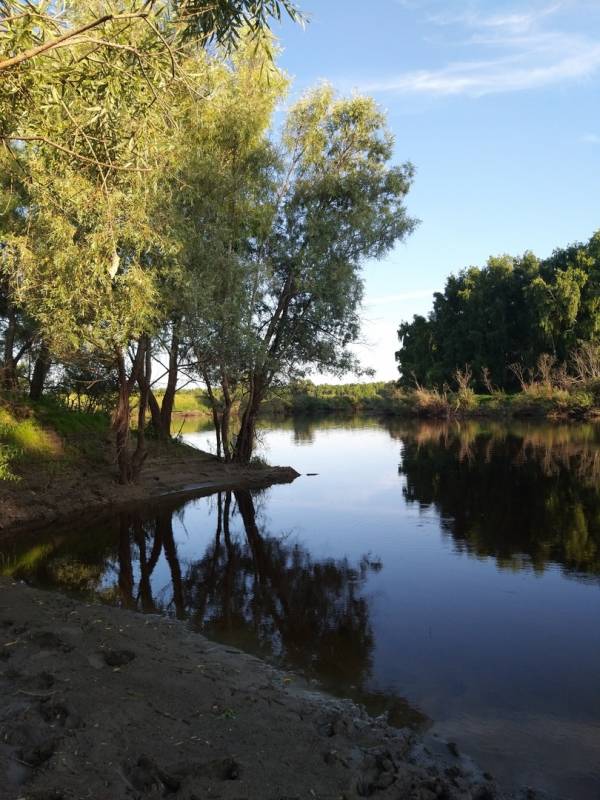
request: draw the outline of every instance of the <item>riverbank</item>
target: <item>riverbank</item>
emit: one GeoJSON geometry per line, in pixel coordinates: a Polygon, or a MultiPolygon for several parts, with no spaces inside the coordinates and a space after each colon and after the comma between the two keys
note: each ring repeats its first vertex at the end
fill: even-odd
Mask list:
{"type": "Polygon", "coordinates": [[[169,494],[207,494],[220,490],[265,488],[273,484],[292,482],[299,474],[290,467],[272,467],[259,463],[244,465],[226,464],[215,456],[185,444],[178,440],[163,441],[149,438],[147,442],[147,457],[137,484],[124,486],[118,484],[113,434],[106,414],[75,411],[51,400],[35,404],[0,404],[0,531],[13,528],[45,526],[82,513],[86,514],[127,505],[169,494]]]}
{"type": "Polygon", "coordinates": [[[210,798],[272,800],[311,798],[346,800],[375,796],[380,800],[491,800],[495,798],[542,797],[531,790],[506,795],[453,745],[389,727],[382,719],[373,720],[354,704],[322,695],[296,675],[282,672],[247,654],[209,642],[180,623],[99,605],[90,605],[0,578],[0,772],[4,777],[0,794],[3,800],[72,800],[85,797],[107,800],[171,797],[183,800],[210,798]]]}
{"type": "MultiPolygon", "coordinates": [[[[221,490],[237,488],[255,489],[293,481],[299,474],[290,467],[271,467],[258,464],[242,465],[226,464],[213,455],[179,443],[165,443],[151,442],[147,459],[139,481],[133,485],[122,486],[117,483],[114,466],[109,457],[86,460],[79,459],[33,460],[22,469],[18,481],[0,481],[0,531],[17,528],[41,527],[82,514],[89,515],[105,509],[114,509],[165,495],[184,494],[199,496],[221,490]]],[[[110,451],[110,441],[105,446],[110,451]]]]}
{"type": "MultiPolygon", "coordinates": [[[[331,385],[306,382],[277,388],[270,393],[261,406],[261,416],[266,417],[321,416],[330,414],[345,415],[361,414],[407,418],[471,418],[510,419],[587,420],[600,419],[600,385],[567,389],[534,382],[523,391],[508,393],[499,390],[480,395],[469,388],[455,391],[430,389],[423,387],[401,389],[395,381],[331,385]]],[[[210,420],[206,408],[207,400],[202,390],[186,390],[178,397],[177,414],[182,419],[187,417],[210,420]]]]}

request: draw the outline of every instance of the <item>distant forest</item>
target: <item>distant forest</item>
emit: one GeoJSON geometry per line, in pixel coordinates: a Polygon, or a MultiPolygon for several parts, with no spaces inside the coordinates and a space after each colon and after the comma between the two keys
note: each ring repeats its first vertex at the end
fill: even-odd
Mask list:
{"type": "Polygon", "coordinates": [[[585,244],[576,244],[554,251],[549,258],[541,260],[529,251],[520,257],[504,256],[490,258],[485,268],[469,267],[448,278],[443,292],[435,293],[433,308],[427,318],[416,314],[411,322],[403,322],[398,329],[400,348],[396,354],[402,386],[442,387],[453,383],[456,372],[467,365],[472,372],[475,388],[489,391],[491,386],[508,391],[520,389],[519,374],[534,369],[542,357],[548,356],[557,364],[567,363],[572,352],[584,343],[600,343],[600,230],[585,244]]]}

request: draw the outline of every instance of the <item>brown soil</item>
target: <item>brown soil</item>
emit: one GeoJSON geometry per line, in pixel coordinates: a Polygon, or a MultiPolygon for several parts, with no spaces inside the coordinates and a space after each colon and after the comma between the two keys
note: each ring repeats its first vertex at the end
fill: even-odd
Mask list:
{"type": "Polygon", "coordinates": [[[87,514],[106,507],[118,507],[134,502],[171,493],[192,493],[196,495],[234,488],[261,488],[277,483],[289,483],[299,476],[291,467],[242,466],[224,463],[215,456],[182,444],[152,445],[138,484],[123,487],[117,483],[115,467],[108,458],[72,463],[60,461],[26,465],[19,483],[0,481],[0,530],[47,525],[83,512],[87,514]]]}
{"type": "MultiPolygon", "coordinates": [[[[236,650],[213,644],[180,623],[99,605],[90,605],[0,579],[0,799],[5,800],[137,800],[166,797],[175,800],[301,800],[351,800],[372,796],[380,800],[488,799],[507,797],[452,745],[388,727],[383,720],[374,720],[350,702],[326,698],[296,676],[282,672],[236,650]]],[[[538,797],[534,792],[519,797],[538,797]]]]}

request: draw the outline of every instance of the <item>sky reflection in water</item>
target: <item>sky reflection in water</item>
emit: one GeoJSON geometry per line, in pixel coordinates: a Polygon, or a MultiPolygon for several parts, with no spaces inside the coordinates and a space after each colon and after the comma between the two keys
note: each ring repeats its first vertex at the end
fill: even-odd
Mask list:
{"type": "MultiPolygon", "coordinates": [[[[185,617],[209,635],[301,669],[334,691],[356,697],[376,712],[388,709],[398,724],[433,725],[433,731],[455,741],[500,778],[560,792],[567,797],[588,798],[600,794],[600,428],[589,425],[570,426],[380,423],[374,420],[307,420],[266,425],[261,449],[271,463],[291,464],[303,473],[319,473],[251,497],[248,491],[166,504],[102,520],[86,531],[51,531],[41,547],[21,540],[4,544],[3,571],[37,583],[98,596],[104,600],[185,617]]],[[[210,432],[183,430],[187,440],[205,447],[210,432]]]]}

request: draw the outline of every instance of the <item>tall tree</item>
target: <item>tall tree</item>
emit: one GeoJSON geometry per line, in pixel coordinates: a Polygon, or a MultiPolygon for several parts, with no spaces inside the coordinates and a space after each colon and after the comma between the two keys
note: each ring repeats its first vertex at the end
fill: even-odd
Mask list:
{"type": "Polygon", "coordinates": [[[216,87],[207,103],[191,109],[183,142],[185,153],[178,165],[178,180],[183,189],[175,199],[179,222],[180,256],[183,267],[184,303],[179,291],[175,292],[176,306],[172,316],[177,319],[183,349],[194,360],[196,376],[206,384],[211,401],[219,445],[226,459],[231,459],[231,413],[242,385],[242,373],[252,357],[255,340],[253,311],[258,295],[261,265],[256,258],[257,244],[263,240],[272,218],[272,173],[278,158],[268,137],[268,131],[277,103],[283,98],[288,80],[270,65],[263,52],[257,52],[251,41],[245,41],[228,64],[215,64],[210,83],[216,87]]]}
{"type": "Polygon", "coordinates": [[[357,366],[348,346],[359,336],[362,292],[361,266],[366,258],[379,258],[413,230],[415,223],[406,213],[404,201],[414,176],[411,164],[390,165],[394,145],[383,115],[370,98],[337,99],[330,87],[322,87],[303,98],[289,113],[272,172],[269,224],[254,246],[255,280],[252,288],[251,325],[254,339],[251,355],[243,374],[246,396],[234,456],[237,461],[248,462],[253,451],[256,419],[263,398],[275,381],[300,376],[312,370],[345,371],[357,366]]]}
{"type": "Polygon", "coordinates": [[[102,1],[67,6],[65,15],[57,16],[55,4],[14,1],[0,5],[0,67],[7,75],[0,92],[0,109],[5,111],[0,137],[25,176],[30,197],[26,235],[8,234],[3,240],[1,270],[11,296],[15,296],[36,320],[44,340],[56,353],[79,352],[86,348],[99,351],[119,376],[118,402],[114,419],[121,482],[135,479],[143,460],[143,423],[134,455],[129,452],[130,397],[135,385],[149,387],[150,349],[148,334],[159,325],[163,313],[160,295],[176,266],[168,222],[161,213],[157,189],[179,141],[180,123],[191,103],[201,103],[212,88],[207,84],[207,58],[202,48],[209,42],[235,44],[242,26],[257,35],[284,6],[294,16],[295,10],[287,0],[246,0],[242,2],[161,4],[131,0],[117,14],[102,1]]]}
{"type": "Polygon", "coordinates": [[[241,74],[230,98],[249,105],[245,127],[232,126],[227,100],[216,117],[218,135],[213,139],[221,173],[207,172],[225,191],[220,203],[206,178],[200,179],[201,200],[191,215],[201,223],[193,239],[196,263],[219,263],[210,280],[200,271],[204,291],[193,294],[203,300],[193,316],[194,326],[190,332],[200,371],[213,397],[217,427],[226,457],[242,462],[249,461],[253,450],[256,416],[267,391],[273,384],[319,369],[342,372],[357,367],[348,345],[357,339],[360,327],[359,312],[362,295],[361,266],[365,258],[379,258],[413,229],[415,223],[407,215],[403,204],[413,177],[412,165],[391,166],[393,142],[381,113],[368,98],[338,99],[328,86],[310,93],[291,109],[280,140],[266,134],[274,104],[285,85],[271,78],[272,94],[263,92],[261,106],[241,74]],[[230,412],[235,396],[243,401],[240,428],[230,447],[230,412]]]}

